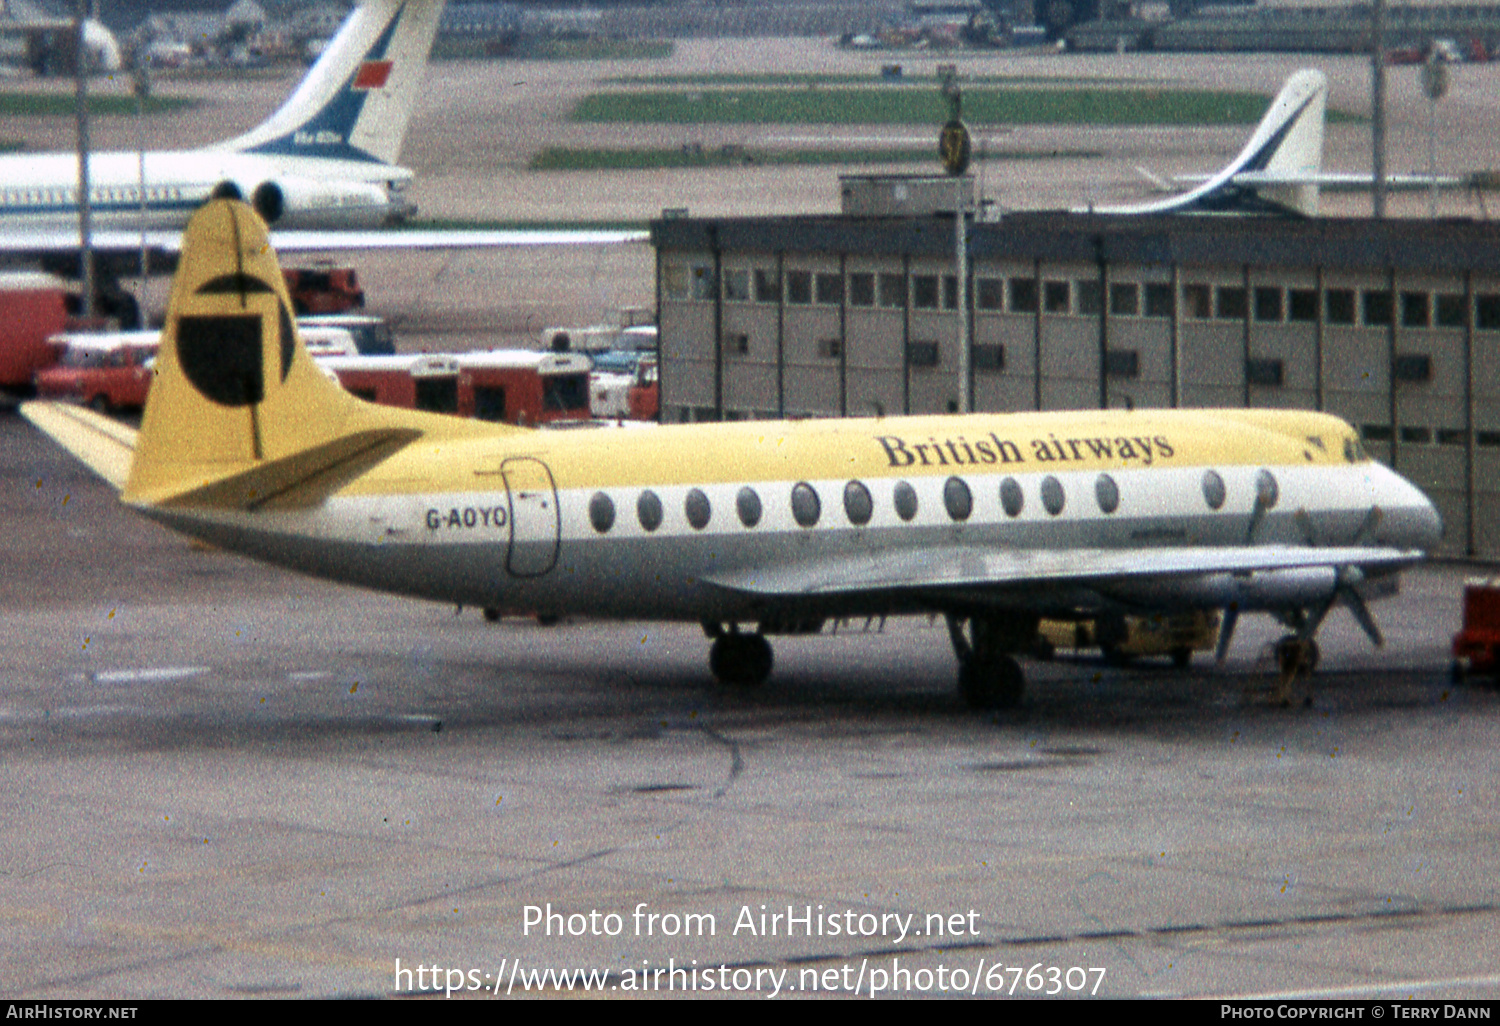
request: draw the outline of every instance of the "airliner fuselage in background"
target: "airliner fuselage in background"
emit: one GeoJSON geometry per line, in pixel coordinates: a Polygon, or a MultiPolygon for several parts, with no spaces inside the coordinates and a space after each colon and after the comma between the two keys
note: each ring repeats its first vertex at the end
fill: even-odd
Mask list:
{"type": "MultiPolygon", "coordinates": [[[[368,0],[355,8],[293,95],[265,123],[234,139],[192,150],[94,153],[89,162],[92,226],[101,233],[149,230],[180,231],[197,208],[212,195],[232,195],[250,201],[268,222],[285,229],[347,229],[379,226],[408,216],[414,209],[404,192],[412,172],[396,164],[444,0],[368,0]],[[144,171],[144,220],[141,188],[144,171]]],[[[9,240],[71,231],[77,245],[79,197],[76,153],[0,156],[0,229],[9,240]]]]}
{"type": "Polygon", "coordinates": [[[291,569],[371,588],[452,603],[543,614],[699,621],[714,639],[709,661],[720,679],[753,684],[771,673],[770,633],[801,630],[828,617],[928,613],[947,617],[965,698],[982,707],[1019,702],[1024,678],[1015,657],[1035,641],[1039,619],[1218,609],[1228,610],[1224,645],[1240,612],[1269,611],[1290,628],[1289,646],[1307,648],[1327,613],[1341,601],[1378,642],[1365,600],[1391,592],[1397,570],[1422,558],[1442,530],[1433,506],[1412,484],[1365,456],[1355,430],[1335,417],[1308,412],[1243,410],[1103,411],[663,426],[641,432],[533,430],[375,406],[344,393],[313,365],[296,333],[284,284],[264,226],[245,204],[215,201],[196,214],[186,235],[150,397],[139,433],[86,410],[33,402],[22,412],[121,490],[124,503],[171,528],[291,569]]]}

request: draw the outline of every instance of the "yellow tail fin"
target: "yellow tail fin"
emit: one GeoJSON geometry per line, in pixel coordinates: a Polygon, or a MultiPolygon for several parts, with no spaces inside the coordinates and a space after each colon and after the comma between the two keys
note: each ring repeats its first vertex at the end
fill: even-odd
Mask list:
{"type": "Polygon", "coordinates": [[[313,363],[298,336],[281,270],[260,217],[241,201],[219,200],[203,206],[188,223],[173,285],[153,382],[122,498],[129,503],[252,506],[276,501],[313,502],[348,480],[348,475],[394,452],[416,438],[470,434],[476,426],[454,418],[374,406],[348,395],[313,363]]]}

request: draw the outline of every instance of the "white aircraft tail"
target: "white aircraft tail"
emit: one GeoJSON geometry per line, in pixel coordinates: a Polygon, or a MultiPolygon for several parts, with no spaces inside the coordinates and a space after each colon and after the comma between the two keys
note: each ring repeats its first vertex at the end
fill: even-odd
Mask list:
{"type": "Polygon", "coordinates": [[[1308,68],[1291,75],[1242,150],[1225,168],[1190,190],[1172,197],[1133,205],[1091,208],[1093,212],[1117,214],[1146,214],[1180,212],[1290,212],[1313,217],[1317,212],[1328,82],[1322,72],[1308,68]]]}
{"type": "Polygon", "coordinates": [[[303,157],[393,164],[397,161],[445,0],[366,0],[351,13],[292,96],[272,116],[255,129],[214,148],[287,157],[303,157]]]}

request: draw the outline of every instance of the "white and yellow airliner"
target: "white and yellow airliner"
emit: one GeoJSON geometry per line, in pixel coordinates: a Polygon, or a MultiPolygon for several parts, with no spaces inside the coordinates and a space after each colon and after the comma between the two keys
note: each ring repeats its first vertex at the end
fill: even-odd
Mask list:
{"type": "Polygon", "coordinates": [[[176,530],[290,569],[385,591],[464,605],[550,614],[701,622],[713,640],[710,665],[726,682],[759,683],[772,669],[768,634],[801,630],[832,617],[941,612],[949,622],[964,697],[980,707],[1019,702],[1024,677],[1014,657],[1032,645],[1040,616],[1089,617],[1201,608],[1270,612],[1290,626],[1289,645],[1305,651],[1328,610],[1342,600],[1378,642],[1365,599],[1389,592],[1396,570],[1420,560],[1441,534],[1435,507],[1410,483],[1366,457],[1351,426],[1326,414],[1254,410],[1100,411],[663,426],[644,432],[561,432],[510,427],[371,405],[341,391],[314,366],[299,338],[265,224],[243,203],[215,200],[196,214],[187,231],[148,404],[138,433],[83,409],[35,403],[22,413],[122,491],[125,504],[176,530]]]}

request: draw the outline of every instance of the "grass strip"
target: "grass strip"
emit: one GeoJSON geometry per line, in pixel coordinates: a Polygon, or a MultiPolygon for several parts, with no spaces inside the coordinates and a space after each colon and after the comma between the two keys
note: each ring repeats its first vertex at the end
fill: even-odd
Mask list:
{"type": "MultiPolygon", "coordinates": [[[[72,116],[76,110],[76,98],[70,93],[0,93],[0,116],[72,116]]],[[[91,116],[135,116],[137,100],[132,96],[93,95],[88,96],[88,109],[91,116]]],[[[146,99],[142,111],[147,114],[167,113],[195,105],[197,101],[183,98],[154,96],[146,99]]]]}

